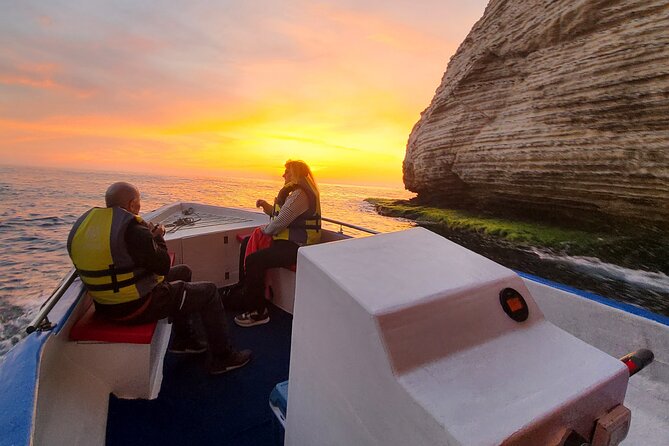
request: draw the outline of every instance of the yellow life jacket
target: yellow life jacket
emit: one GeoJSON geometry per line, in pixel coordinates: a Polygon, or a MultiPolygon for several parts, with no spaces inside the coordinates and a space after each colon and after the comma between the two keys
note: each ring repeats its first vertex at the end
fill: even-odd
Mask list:
{"type": "Polygon", "coordinates": [[[273,236],[273,240],[289,240],[300,245],[309,245],[319,243],[321,236],[321,213],[319,193],[315,184],[306,177],[298,182],[292,182],[284,186],[280,191],[274,203],[272,218],[273,219],[277,216],[288,195],[298,188],[305,192],[309,201],[309,208],[292,222],[284,230],[273,236]]]}
{"type": "Polygon", "coordinates": [[[141,218],[119,207],[110,208],[92,208],[81,216],[75,223],[69,234],[67,245],[69,255],[82,281],[95,301],[102,304],[118,304],[135,300],[145,296],[164,278],[136,265],[129,254],[125,240],[125,232],[129,225],[134,222],[143,223],[141,218]]]}

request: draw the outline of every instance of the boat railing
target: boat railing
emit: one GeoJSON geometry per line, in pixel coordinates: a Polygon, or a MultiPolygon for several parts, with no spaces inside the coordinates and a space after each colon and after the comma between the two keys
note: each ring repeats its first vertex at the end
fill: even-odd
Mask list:
{"type": "Polygon", "coordinates": [[[38,330],[49,330],[53,328],[53,326],[48,319],[48,314],[58,302],[68,288],[77,277],[76,269],[73,267],[47,300],[42,305],[38,313],[27,327],[26,332],[30,334],[38,330]]]}
{"type": "Polygon", "coordinates": [[[321,220],[324,221],[335,224],[340,226],[339,233],[343,233],[343,227],[346,227],[360,231],[372,234],[379,234],[381,232],[370,229],[355,225],[340,221],[328,218],[322,217],[321,220]]]}
{"type": "MultiPolygon", "coordinates": [[[[27,327],[25,331],[29,334],[39,330],[48,330],[54,327],[48,319],[48,314],[58,302],[67,289],[77,277],[76,269],[73,267],[61,283],[41,307],[39,312],[27,327]]],[[[379,234],[380,232],[370,229],[348,223],[333,219],[323,217],[322,220],[339,226],[339,233],[343,234],[344,227],[371,234],[379,234]]]]}

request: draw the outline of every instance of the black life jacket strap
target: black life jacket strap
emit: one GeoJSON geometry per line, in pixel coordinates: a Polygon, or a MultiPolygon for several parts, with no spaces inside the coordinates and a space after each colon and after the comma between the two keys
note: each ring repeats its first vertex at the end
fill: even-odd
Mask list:
{"type": "Polygon", "coordinates": [[[109,269],[111,272],[110,277],[111,275],[111,281],[112,289],[114,293],[118,293],[120,289],[118,282],[117,274],[115,270],[114,264],[109,264],[109,269]]]}
{"type": "Polygon", "coordinates": [[[107,276],[124,274],[131,273],[135,270],[131,267],[121,268],[116,268],[112,263],[108,269],[102,270],[89,270],[77,269],[78,275],[93,278],[98,278],[107,276]]]}
{"type": "Polygon", "coordinates": [[[297,229],[319,230],[321,229],[321,227],[320,223],[312,224],[308,224],[300,222],[294,222],[289,225],[288,224],[288,228],[297,229]]]}
{"type": "Polygon", "coordinates": [[[321,228],[321,218],[319,214],[315,214],[305,218],[299,217],[292,222],[287,227],[297,229],[318,230],[322,229],[321,228]]]}
{"type": "Polygon", "coordinates": [[[135,284],[142,279],[152,274],[148,271],[145,271],[129,279],[119,281],[116,279],[116,275],[111,275],[111,282],[106,284],[89,284],[84,281],[86,288],[90,291],[112,291],[115,293],[119,292],[121,288],[127,287],[135,284]]]}

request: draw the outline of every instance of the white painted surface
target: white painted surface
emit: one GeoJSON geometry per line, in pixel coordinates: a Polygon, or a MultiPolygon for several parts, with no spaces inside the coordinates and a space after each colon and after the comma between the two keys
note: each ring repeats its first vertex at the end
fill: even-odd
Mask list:
{"type": "MultiPolygon", "coordinates": [[[[40,364],[34,427],[34,444],[62,446],[79,445],[103,445],[105,441],[109,394],[113,393],[121,398],[138,398],[153,399],[157,397],[161,388],[164,356],[170,336],[171,326],[164,320],[158,322],[151,344],[134,344],[73,342],[68,339],[70,328],[86,310],[90,302],[82,298],[74,312],[58,335],[50,337],[43,349],[40,364]]],[[[77,279],[67,292],[79,294],[82,290],[81,282],[77,279]]]]}
{"type": "MultiPolygon", "coordinates": [[[[287,312],[293,315],[294,307],[295,291],[296,273],[290,269],[284,268],[272,268],[267,271],[265,278],[266,292],[266,297],[275,305],[287,312]]],[[[320,244],[335,241],[349,239],[349,236],[339,233],[327,230],[323,230],[320,244]]]]}
{"type": "Polygon", "coordinates": [[[158,395],[161,386],[163,361],[170,335],[171,327],[166,320],[160,320],[157,324],[151,344],[135,344],[79,341],[66,343],[62,353],[72,361],[84,367],[108,385],[108,393],[114,393],[118,398],[133,399],[155,399],[158,395]]]}
{"type": "Polygon", "coordinates": [[[666,446],[669,442],[669,327],[633,314],[589,300],[577,295],[526,279],[525,282],[548,319],[558,326],[586,342],[618,358],[641,348],[647,348],[654,352],[655,360],[645,369],[630,378],[624,404],[632,411],[632,420],[630,430],[622,445],[666,446]]]}
{"type": "Polygon", "coordinates": [[[168,232],[165,237],[167,241],[176,238],[191,237],[199,235],[224,231],[237,231],[255,227],[269,223],[269,217],[261,212],[245,210],[237,208],[231,208],[188,202],[169,204],[146,214],[144,218],[155,223],[167,224],[172,223],[179,218],[203,218],[191,226],[183,226],[175,232],[168,232]],[[223,219],[218,223],[207,221],[212,216],[218,216],[223,219]],[[193,207],[194,214],[184,215],[183,211],[193,207]]]}
{"type": "Polygon", "coordinates": [[[520,278],[511,271],[426,230],[418,228],[394,233],[303,248],[299,255],[293,330],[286,438],[287,445],[438,445],[546,444],[560,436],[567,427],[588,431],[596,418],[623,400],[627,381],[627,370],[619,361],[582,342],[546,321],[520,278]],[[500,309],[499,292],[509,286],[523,294],[530,309],[530,318],[521,324],[513,321],[500,309]]]}
{"type": "Polygon", "coordinates": [[[272,268],[267,271],[265,278],[266,297],[275,305],[287,312],[292,314],[294,310],[295,282],[296,273],[286,268],[272,268]]]}
{"type": "MultiPolygon", "coordinates": [[[[484,276],[469,257],[451,256],[443,259],[439,241],[431,240],[433,250],[412,241],[407,248],[387,240],[372,249],[381,256],[368,256],[358,244],[321,252],[309,260],[300,259],[300,270],[311,279],[297,285],[301,304],[296,308],[289,414],[302,412],[288,426],[288,444],[299,445],[315,444],[374,445],[380,437],[388,444],[461,444],[455,435],[475,428],[464,423],[451,434],[437,419],[461,416],[461,411],[442,407],[440,403],[454,399],[441,388],[452,380],[469,379],[487,371],[487,363],[474,359],[472,368],[452,367],[438,355],[449,350],[454,361],[478,354],[477,349],[465,349],[469,342],[462,339],[438,338],[424,349],[415,349],[408,339],[428,331],[420,326],[410,330],[396,322],[405,317],[402,313],[411,307],[411,296],[430,309],[411,318],[442,331],[445,324],[438,322],[451,311],[439,310],[440,291],[433,281],[442,280],[440,287],[457,296],[469,280],[484,276]],[[392,365],[403,359],[389,349],[393,345],[411,353],[402,373],[392,374],[392,365]],[[411,263],[425,254],[430,264],[425,268],[412,268],[411,263]],[[386,327],[389,333],[381,332],[378,318],[385,318],[386,327]],[[295,430],[309,425],[311,437],[295,430]],[[365,275],[372,276],[373,286],[365,285],[365,275]],[[396,259],[398,264],[387,265],[389,259],[396,259]],[[349,260],[355,264],[351,269],[344,264],[349,260]]],[[[665,446],[669,437],[669,331],[667,327],[525,279],[527,286],[550,321],[589,343],[617,357],[641,347],[649,348],[657,354],[655,363],[631,379],[625,404],[632,410],[632,427],[624,445],[665,446]]],[[[63,340],[58,337],[49,340],[42,359],[34,444],[103,444],[107,411],[107,384],[63,353],[63,340]]],[[[479,351],[504,365],[504,373],[517,362],[514,358],[502,353],[503,346],[515,346],[515,334],[501,337],[493,349],[485,350],[485,341],[479,351]]],[[[497,399],[495,391],[488,392],[476,387],[459,407],[470,411],[469,406],[497,399]]],[[[223,228],[205,228],[178,232],[168,242],[178,245],[177,262],[182,255],[179,237],[221,232],[223,228]]],[[[463,319],[459,316],[450,321],[464,331],[471,325],[479,324],[479,318],[463,319]]],[[[491,275],[505,281],[508,273],[495,267],[491,275]]],[[[538,368],[545,366],[543,356],[547,351],[539,350],[538,368]]],[[[458,308],[471,304],[462,293],[458,308]]],[[[515,398],[507,407],[516,409],[515,404],[525,398],[515,398]]],[[[179,204],[167,207],[167,212],[173,212],[179,204]]],[[[492,332],[499,328],[494,324],[487,328],[492,332]]],[[[309,247],[313,250],[334,248],[309,247]]]]}
{"type": "MultiPolygon", "coordinates": [[[[193,272],[192,281],[212,281],[219,287],[225,286],[237,283],[239,271],[238,260],[240,245],[235,236],[241,231],[221,231],[194,236],[189,236],[179,240],[182,255],[179,262],[189,266],[193,272]]],[[[172,250],[173,241],[168,241],[168,249],[172,250]]]]}
{"type": "MultiPolygon", "coordinates": [[[[108,385],[78,363],[70,360],[63,352],[68,342],[69,329],[76,318],[70,317],[63,330],[56,336],[51,336],[45,344],[40,361],[34,419],[32,444],[37,446],[44,445],[64,446],[75,445],[104,445],[106,428],[109,394],[108,385]]],[[[77,286],[73,286],[66,292],[79,294],[81,290],[80,282],[77,286]]]]}
{"type": "Polygon", "coordinates": [[[239,275],[238,264],[240,243],[237,239],[237,234],[248,235],[257,227],[268,223],[268,218],[265,214],[238,209],[192,203],[178,203],[165,206],[146,215],[145,218],[156,223],[168,224],[184,218],[201,219],[190,226],[183,226],[173,232],[169,226],[165,238],[169,250],[175,253],[175,264],[186,264],[193,270],[193,281],[212,281],[219,287],[237,283],[239,275]],[[182,211],[193,207],[193,214],[184,215],[182,211]]]}

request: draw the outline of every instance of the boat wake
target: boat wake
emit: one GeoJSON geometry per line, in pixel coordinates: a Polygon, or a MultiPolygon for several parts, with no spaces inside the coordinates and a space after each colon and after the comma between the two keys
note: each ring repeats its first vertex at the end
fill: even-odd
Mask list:
{"type": "Polygon", "coordinates": [[[0,301],[0,359],[7,352],[25,336],[25,329],[30,322],[32,316],[37,310],[38,304],[33,308],[27,308],[23,306],[14,305],[7,302],[0,301]]]}
{"type": "Polygon", "coordinates": [[[669,293],[669,276],[660,272],[649,271],[630,269],[614,264],[606,263],[595,257],[573,256],[560,256],[544,251],[535,248],[531,251],[542,260],[547,261],[564,264],[574,269],[582,271],[595,278],[606,280],[613,280],[625,283],[637,287],[660,293],[669,293]]]}

